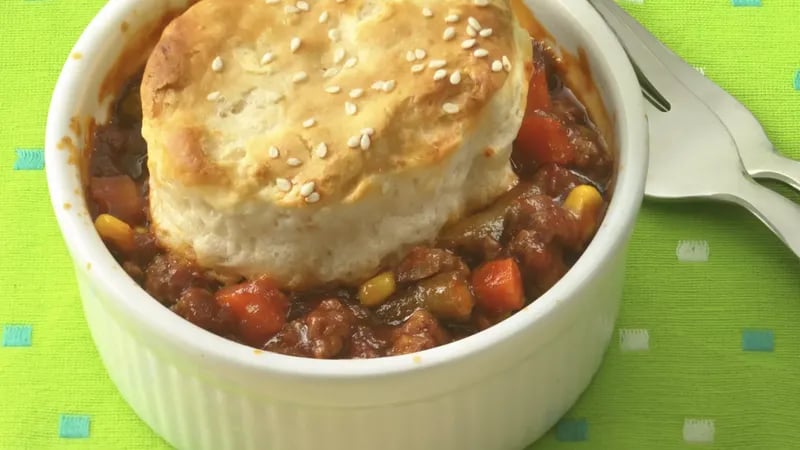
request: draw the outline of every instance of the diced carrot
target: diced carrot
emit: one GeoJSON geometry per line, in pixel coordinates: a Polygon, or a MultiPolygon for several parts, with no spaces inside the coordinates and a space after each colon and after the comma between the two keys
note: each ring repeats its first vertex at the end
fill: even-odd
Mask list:
{"type": "Polygon", "coordinates": [[[103,212],[110,214],[131,225],[136,225],[142,221],[144,214],[144,205],[135,183],[128,175],[121,175],[120,176],[104,177],[98,177],[92,178],[90,185],[90,194],[92,198],[101,208],[103,212]]]}
{"type": "Polygon", "coordinates": [[[544,114],[538,113],[524,118],[520,131],[514,145],[515,151],[521,155],[533,159],[540,164],[554,163],[564,165],[569,164],[575,159],[575,152],[569,140],[567,130],[557,118],[544,114]]]}
{"type": "Polygon", "coordinates": [[[228,308],[239,323],[239,334],[243,342],[249,345],[258,347],[263,345],[279,331],[286,324],[289,307],[289,300],[267,277],[262,278],[221,289],[216,294],[216,300],[222,306],[228,308]]]}
{"type": "Polygon", "coordinates": [[[520,309],[524,306],[525,298],[521,274],[518,265],[514,259],[509,258],[501,260],[490,261],[477,268],[472,274],[472,286],[477,298],[477,303],[484,309],[493,313],[499,313],[515,311],[520,309]]]}
{"type": "Polygon", "coordinates": [[[549,110],[551,105],[549,93],[547,76],[545,64],[542,60],[541,62],[534,62],[533,67],[533,71],[531,79],[529,83],[529,88],[527,98],[526,115],[530,115],[539,110],[549,110]]]}

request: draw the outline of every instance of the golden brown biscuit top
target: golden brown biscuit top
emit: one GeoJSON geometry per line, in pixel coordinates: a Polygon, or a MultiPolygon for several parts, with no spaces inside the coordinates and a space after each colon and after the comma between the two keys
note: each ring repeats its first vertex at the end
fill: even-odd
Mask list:
{"type": "Polygon", "coordinates": [[[144,119],[143,133],[148,142],[150,162],[154,175],[186,186],[223,188],[238,200],[258,195],[287,206],[354,200],[372,186],[375,175],[438,164],[460,148],[481,116],[484,107],[505,83],[514,64],[527,63],[513,33],[516,25],[507,0],[322,0],[310,1],[242,0],[201,0],[166,28],[146,67],[142,88],[144,119]]]}

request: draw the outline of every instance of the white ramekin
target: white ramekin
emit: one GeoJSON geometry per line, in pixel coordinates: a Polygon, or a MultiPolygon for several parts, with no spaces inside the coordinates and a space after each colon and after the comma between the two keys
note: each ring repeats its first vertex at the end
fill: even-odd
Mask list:
{"type": "Polygon", "coordinates": [[[612,119],[620,167],[612,201],[600,230],[583,256],[560,282],[532,305],[492,328],[457,342],[416,354],[371,360],[318,361],[263,352],[220,338],[186,322],[149,297],[117,264],[96,233],[87,212],[76,154],[86,147],[86,118],[93,117],[100,123],[107,119],[107,103],[99,100],[99,87],[133,32],[160,17],[170,8],[184,6],[189,0],[116,0],[108,2],[83,34],[64,67],[53,96],[47,124],[46,163],[50,195],[64,237],[72,257],[89,327],[105,366],[124,398],[147,424],[174,446],[184,449],[405,449],[519,449],[539,438],[576,401],[597,370],[612,333],[622,290],[626,247],[642,199],[647,157],[646,123],[637,81],[626,56],[610,30],[585,0],[526,0],[536,15],[566,50],[586,49],[593,75],[612,119]]]}

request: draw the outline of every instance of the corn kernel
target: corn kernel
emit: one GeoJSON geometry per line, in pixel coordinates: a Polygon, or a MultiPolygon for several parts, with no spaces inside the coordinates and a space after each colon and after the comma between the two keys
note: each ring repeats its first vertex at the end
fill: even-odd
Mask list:
{"type": "Polygon", "coordinates": [[[385,302],[396,290],[396,284],[393,272],[385,272],[378,275],[362,284],[359,290],[359,299],[361,304],[367,307],[373,307],[378,306],[385,302]]]}
{"type": "Polygon", "coordinates": [[[584,239],[588,239],[596,229],[598,216],[603,203],[603,198],[596,188],[590,185],[579,185],[572,190],[568,195],[563,204],[564,208],[572,212],[578,219],[580,224],[584,239]]]}
{"type": "Polygon", "coordinates": [[[134,232],[132,228],[125,222],[109,214],[100,214],[95,221],[95,227],[101,238],[115,245],[119,250],[128,251],[135,249],[134,232]]]}

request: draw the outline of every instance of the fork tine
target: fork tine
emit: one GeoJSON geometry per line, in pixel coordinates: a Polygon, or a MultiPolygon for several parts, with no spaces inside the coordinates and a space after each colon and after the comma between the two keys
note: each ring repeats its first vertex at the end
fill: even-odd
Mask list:
{"type": "Polygon", "coordinates": [[[702,101],[708,105],[723,122],[735,140],[747,171],[751,176],[772,179],[785,183],[800,191],[800,160],[791,159],[777,151],[758,120],[749,109],[743,105],[734,97],[705,76],[665,45],[636,20],[621,8],[612,0],[588,0],[606,20],[611,13],[621,23],[625,24],[636,37],[691,91],[702,101]]]}
{"type": "Polygon", "coordinates": [[[646,79],[645,84],[640,80],[643,88],[648,89],[646,83],[648,80],[659,94],[669,100],[674,97],[690,91],[670,72],[664,64],[620,18],[626,13],[610,1],[598,0],[589,0],[590,4],[597,10],[610,26],[633,61],[637,63],[638,69],[646,79]]]}
{"type": "MultiPolygon", "coordinates": [[[[630,29],[647,48],[666,65],[673,69],[677,68],[674,64],[686,65],[690,70],[695,71],[689,64],[646,29],[643,25],[635,19],[624,10],[613,0],[590,0],[588,1],[596,7],[600,4],[602,4],[601,8],[605,8],[630,29]]],[[[703,76],[698,73],[697,75],[703,76]]]]}

